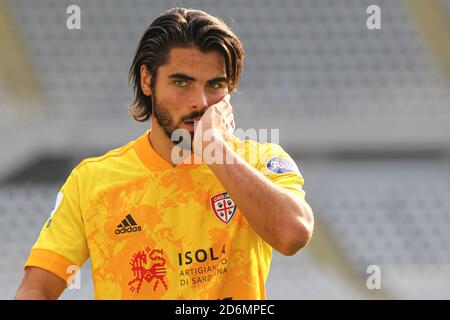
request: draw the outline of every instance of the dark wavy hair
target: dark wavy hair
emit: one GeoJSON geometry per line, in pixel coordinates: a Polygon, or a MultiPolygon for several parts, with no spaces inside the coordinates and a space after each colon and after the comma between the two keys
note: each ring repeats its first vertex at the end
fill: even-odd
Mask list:
{"type": "Polygon", "coordinates": [[[137,121],[143,122],[148,120],[152,113],[152,96],[147,96],[142,92],[141,84],[140,67],[145,64],[152,76],[150,85],[154,90],[159,67],[167,63],[170,50],[176,47],[195,47],[204,52],[216,50],[223,54],[225,62],[229,91],[235,91],[239,82],[243,67],[244,51],[242,44],[237,37],[224,22],[202,11],[182,8],[172,8],[154,20],[144,33],[137,47],[129,74],[129,80],[133,85],[135,97],[129,108],[130,115],[137,121]]]}

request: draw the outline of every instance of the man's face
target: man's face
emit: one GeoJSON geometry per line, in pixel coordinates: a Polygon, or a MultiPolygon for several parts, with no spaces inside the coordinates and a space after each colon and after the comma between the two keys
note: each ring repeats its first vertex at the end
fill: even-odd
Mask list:
{"type": "Polygon", "coordinates": [[[203,52],[196,48],[175,48],[170,51],[169,56],[168,63],[160,67],[158,71],[155,87],[152,91],[152,95],[154,100],[154,107],[153,114],[158,124],[170,139],[174,130],[179,129],[184,129],[190,132],[192,139],[194,132],[194,122],[199,120],[208,107],[218,102],[225,97],[228,92],[225,64],[223,55],[217,51],[203,52]]]}

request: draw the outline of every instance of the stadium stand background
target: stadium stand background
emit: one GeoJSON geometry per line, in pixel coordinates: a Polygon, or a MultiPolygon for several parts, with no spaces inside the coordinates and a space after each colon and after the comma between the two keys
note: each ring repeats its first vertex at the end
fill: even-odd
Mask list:
{"type": "MultiPolygon", "coordinates": [[[[127,105],[132,96],[128,81],[128,70],[137,43],[145,28],[157,15],[174,6],[200,8],[222,18],[241,38],[247,53],[242,81],[237,94],[232,99],[239,128],[280,128],[280,143],[296,160],[305,178],[307,198],[315,211],[316,229],[311,245],[291,258],[275,253],[267,286],[269,299],[417,299],[450,298],[450,90],[450,0],[341,0],[247,0],[208,1],[120,0],[0,0],[0,227],[0,299],[11,299],[22,277],[22,267],[41,227],[52,210],[57,192],[72,168],[84,158],[101,154],[138,136],[149,124],[135,124],[127,114],[127,105]],[[71,3],[81,6],[81,30],[67,30],[66,9],[71,3]],[[373,3],[381,7],[382,30],[368,30],[366,8],[373,3]],[[381,290],[369,290],[366,285],[368,265],[378,265],[381,269],[381,290]]],[[[94,296],[88,262],[82,269],[81,290],[66,290],[62,299],[90,299],[94,296]]]]}

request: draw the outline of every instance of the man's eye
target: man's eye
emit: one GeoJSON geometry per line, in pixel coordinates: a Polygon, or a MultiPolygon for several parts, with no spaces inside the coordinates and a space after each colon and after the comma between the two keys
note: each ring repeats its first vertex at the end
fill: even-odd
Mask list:
{"type": "Polygon", "coordinates": [[[179,87],[183,87],[187,85],[187,82],[184,80],[178,80],[174,81],[175,85],[179,87]]]}
{"type": "Polygon", "coordinates": [[[210,88],[217,89],[221,89],[223,87],[222,83],[218,82],[212,82],[214,83],[210,83],[209,86],[210,88]]]}

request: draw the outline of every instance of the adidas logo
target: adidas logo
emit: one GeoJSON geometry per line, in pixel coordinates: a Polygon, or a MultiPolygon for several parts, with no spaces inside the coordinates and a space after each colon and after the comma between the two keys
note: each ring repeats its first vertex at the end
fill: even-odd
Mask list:
{"type": "Polygon", "coordinates": [[[139,226],[129,213],[117,227],[117,229],[115,231],[116,234],[120,234],[134,232],[138,232],[142,230],[141,226],[139,226]]]}

